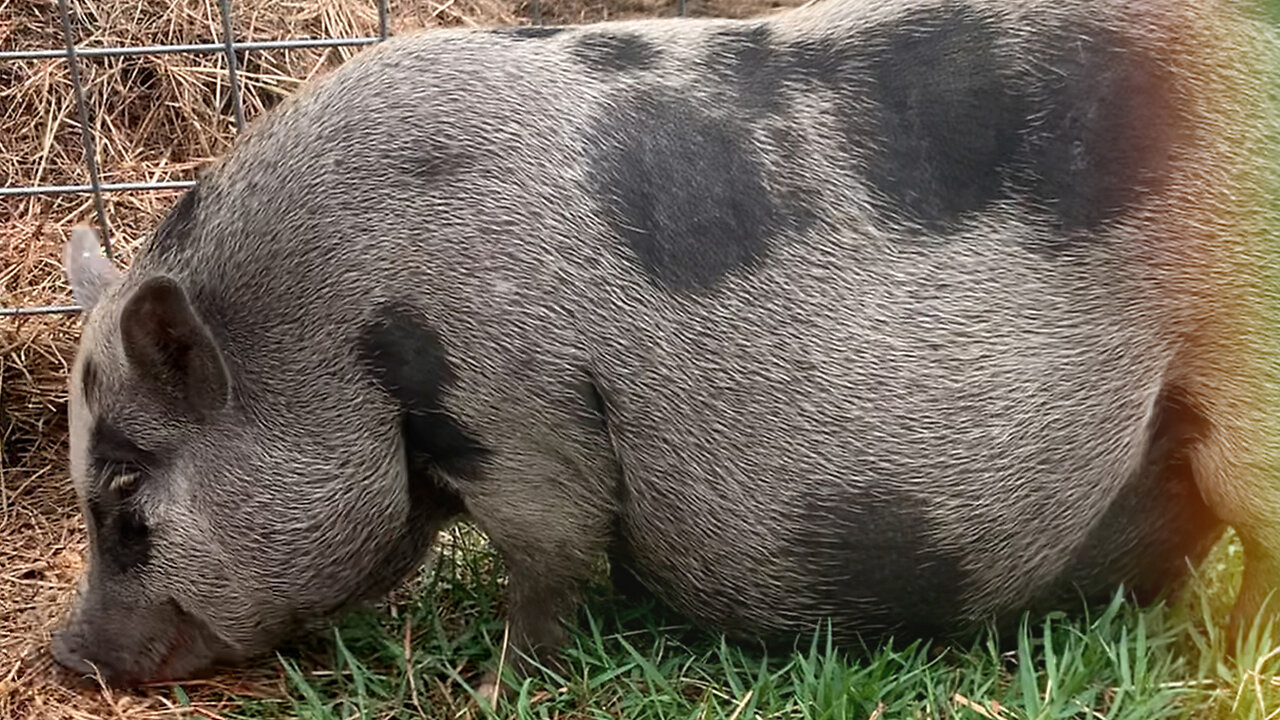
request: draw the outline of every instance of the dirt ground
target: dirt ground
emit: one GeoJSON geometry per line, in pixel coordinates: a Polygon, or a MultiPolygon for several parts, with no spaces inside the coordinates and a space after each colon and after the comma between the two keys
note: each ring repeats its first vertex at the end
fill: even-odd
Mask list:
{"type": "MultiPolygon", "coordinates": [[[[162,696],[120,697],[67,689],[57,679],[45,647],[81,567],[85,539],[66,475],[65,383],[80,324],[75,316],[0,318],[0,665],[0,718],[173,717],[174,711],[162,696]]],[[[82,74],[104,183],[182,179],[230,146],[235,132],[222,54],[83,59],[82,74]]],[[[0,62],[0,187],[87,183],[74,95],[66,63],[61,59],[0,62]]],[[[95,220],[92,197],[81,194],[0,199],[0,307],[70,303],[58,253],[73,223],[95,220]]],[[[213,42],[221,38],[218,5],[212,0],[84,0],[72,3],[73,33],[78,43],[95,46],[213,42]]],[[[272,0],[239,0],[234,3],[235,29],[240,40],[376,34],[378,17],[373,0],[315,0],[287,4],[272,0]]],[[[275,104],[307,78],[334,68],[356,51],[346,49],[251,52],[241,57],[242,92],[249,120],[275,104]]],[[[391,0],[393,33],[433,26],[518,24],[529,21],[528,3],[511,0],[391,0]]],[[[55,0],[0,0],[0,49],[61,48],[62,34],[55,0]]],[[[109,194],[105,205],[118,256],[124,263],[177,194],[172,190],[109,194]]],[[[676,0],[543,0],[543,20],[554,23],[675,15],[676,0]]],[[[193,700],[197,715],[213,718],[228,696],[278,693],[281,679],[275,670],[262,669],[208,683],[193,700]]],[[[802,0],[688,0],[689,15],[749,16],[798,3],[802,0]]]]}

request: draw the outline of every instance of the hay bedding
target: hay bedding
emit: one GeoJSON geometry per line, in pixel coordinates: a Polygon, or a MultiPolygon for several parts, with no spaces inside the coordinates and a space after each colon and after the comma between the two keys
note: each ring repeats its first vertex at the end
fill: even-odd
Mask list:
{"type": "MultiPolygon", "coordinates": [[[[82,566],[84,536],[66,474],[65,382],[80,323],[73,315],[0,319],[0,718],[172,717],[175,712],[163,692],[121,696],[68,690],[55,682],[46,642],[82,566]]],[[[235,132],[222,54],[80,59],[104,183],[189,179],[196,168],[228,148],[235,132]]],[[[74,98],[66,63],[60,59],[0,63],[0,185],[87,184],[74,98]]],[[[69,304],[58,256],[72,224],[94,219],[92,198],[84,195],[0,199],[0,306],[69,304]]],[[[221,37],[217,0],[83,0],[71,3],[77,42],[100,47],[209,42],[221,37]]],[[[236,0],[235,25],[239,40],[376,35],[378,17],[374,0],[236,0]]],[[[242,95],[248,120],[275,104],[308,78],[337,66],[357,49],[258,51],[241,56],[242,95]]],[[[528,4],[519,0],[391,0],[393,33],[429,26],[526,23],[528,4]]],[[[0,49],[61,48],[62,34],[55,0],[0,0],[0,49]]],[[[124,263],[177,195],[174,190],[108,194],[106,208],[118,255],[124,263]]],[[[674,13],[675,0],[544,0],[541,7],[548,22],[579,22],[674,13]]],[[[199,716],[214,717],[237,696],[280,694],[280,674],[264,662],[262,667],[207,683],[191,698],[199,716]]],[[[689,0],[690,15],[746,16],[801,0],[689,0]]]]}

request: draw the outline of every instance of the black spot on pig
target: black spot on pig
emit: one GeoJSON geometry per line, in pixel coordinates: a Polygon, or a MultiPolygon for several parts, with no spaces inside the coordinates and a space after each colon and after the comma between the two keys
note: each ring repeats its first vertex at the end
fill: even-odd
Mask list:
{"type": "Polygon", "coordinates": [[[940,545],[933,535],[922,504],[900,493],[885,494],[862,493],[859,497],[836,504],[812,500],[805,509],[804,529],[788,545],[798,554],[796,559],[804,574],[829,579],[811,588],[823,610],[834,613],[833,622],[839,630],[858,632],[905,632],[923,637],[944,637],[954,629],[948,621],[966,589],[966,577],[960,557],[940,545]],[[855,616],[838,617],[856,607],[855,616]]]}
{"type": "Polygon", "coordinates": [[[1170,100],[1173,79],[1162,64],[1112,30],[1084,25],[1047,29],[1023,42],[1037,46],[1038,60],[1033,70],[1019,69],[999,54],[1001,31],[996,22],[974,8],[955,3],[909,12],[851,39],[820,38],[796,41],[780,48],[774,61],[792,82],[808,82],[831,97],[845,127],[846,146],[864,159],[867,183],[882,202],[886,220],[913,224],[937,235],[997,202],[1013,203],[1043,214],[1055,233],[1032,249],[1049,252],[1074,245],[1133,208],[1149,192],[1158,191],[1167,180],[1170,149],[1177,136],[1176,110],[1170,100]]]}
{"type": "MultiPolygon", "coordinates": [[[[875,29],[864,42],[873,50],[865,60],[871,99],[875,105],[865,127],[854,115],[850,140],[866,148],[867,177],[874,191],[886,201],[891,214],[934,231],[945,230],[967,213],[979,211],[1004,195],[1004,178],[1015,160],[1031,108],[996,53],[997,31],[990,21],[971,8],[953,4],[909,13],[894,24],[875,29]]],[[[826,66],[840,61],[839,54],[812,55],[810,63],[825,75],[837,71],[826,66]]]]}
{"type": "Polygon", "coordinates": [[[495,35],[501,35],[519,39],[538,39],[552,37],[559,34],[565,30],[565,27],[549,26],[517,26],[519,27],[502,28],[492,31],[495,35]]]}
{"type": "Polygon", "coordinates": [[[649,277],[665,288],[689,291],[706,290],[729,273],[755,265],[763,258],[774,235],[791,224],[775,206],[763,178],[761,164],[743,128],[730,118],[716,117],[677,95],[643,94],[619,105],[598,120],[594,129],[596,152],[587,162],[595,193],[606,200],[606,212],[615,234],[633,254],[649,277]]]}
{"type": "Polygon", "coordinates": [[[771,45],[771,29],[766,25],[761,24],[719,31],[710,36],[706,58],[706,62],[717,82],[726,82],[733,91],[737,103],[743,108],[764,113],[779,111],[783,105],[781,96],[786,69],[773,61],[775,54],[771,45]]]}
{"type": "Polygon", "coordinates": [[[159,466],[155,454],[140,447],[105,416],[97,419],[90,434],[91,483],[87,493],[88,514],[96,540],[93,545],[105,567],[114,572],[126,572],[147,565],[151,552],[150,529],[135,502],[135,492],[145,484],[159,466]],[[126,488],[115,486],[114,481],[123,474],[133,474],[138,477],[126,488]]]}
{"type": "Polygon", "coordinates": [[[138,569],[149,563],[152,549],[149,527],[138,510],[125,503],[106,511],[98,508],[98,537],[97,544],[102,560],[117,572],[126,572],[138,569]]]}
{"type": "Polygon", "coordinates": [[[444,394],[455,379],[441,337],[420,315],[407,305],[391,303],[379,306],[372,320],[363,330],[359,340],[360,357],[380,387],[396,400],[401,409],[404,441],[412,463],[420,461],[455,475],[465,475],[474,470],[474,464],[488,453],[487,449],[472,437],[460,421],[450,415],[443,403],[444,394]]]}
{"type": "Polygon", "coordinates": [[[1128,211],[1146,192],[1161,189],[1167,177],[1170,150],[1175,133],[1175,111],[1170,98],[1172,80],[1158,62],[1127,44],[1112,31],[1096,28],[1073,28],[1069,31],[1055,31],[1045,65],[1053,69],[1038,79],[1037,94],[1040,105],[1030,143],[1025,186],[1036,201],[1051,213],[1056,228],[1069,236],[1098,229],[1128,211]]]}
{"type": "Polygon", "coordinates": [[[626,33],[594,32],[583,35],[572,44],[570,51],[575,58],[591,69],[615,72],[650,69],[655,65],[661,54],[660,49],[648,40],[636,34],[626,33]]]}

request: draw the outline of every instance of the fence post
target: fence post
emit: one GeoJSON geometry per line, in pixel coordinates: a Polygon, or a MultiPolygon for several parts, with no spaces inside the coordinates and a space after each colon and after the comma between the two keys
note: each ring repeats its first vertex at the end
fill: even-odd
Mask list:
{"type": "Polygon", "coordinates": [[[80,125],[84,158],[89,172],[91,189],[101,230],[101,240],[108,258],[113,258],[113,252],[110,229],[102,196],[100,179],[96,155],[96,140],[90,121],[84,87],[81,78],[75,42],[67,0],[57,0],[64,38],[66,56],[75,97],[80,125]]]}
{"type": "Polygon", "coordinates": [[[235,51],[231,11],[231,0],[219,0],[223,31],[223,40],[228,63],[228,71],[231,95],[237,132],[243,131],[244,125],[243,109],[238,81],[238,63],[235,51]]]}

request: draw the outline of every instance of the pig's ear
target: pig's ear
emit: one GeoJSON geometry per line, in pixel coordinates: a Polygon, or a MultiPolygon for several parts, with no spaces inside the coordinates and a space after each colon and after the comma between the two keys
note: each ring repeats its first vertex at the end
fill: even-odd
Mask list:
{"type": "Polygon", "coordinates": [[[67,280],[72,289],[74,301],[87,310],[96,305],[106,290],[115,284],[121,278],[121,272],[115,268],[111,261],[101,254],[101,246],[97,233],[87,226],[78,226],[73,229],[71,238],[64,247],[63,255],[64,269],[67,280]]]}
{"type": "Polygon", "coordinates": [[[186,293],[173,279],[156,275],[143,281],[126,302],[121,312],[120,325],[123,347],[130,364],[143,378],[174,398],[197,419],[222,409],[228,401],[229,383],[227,371],[220,352],[211,334],[195,312],[186,293]]]}

